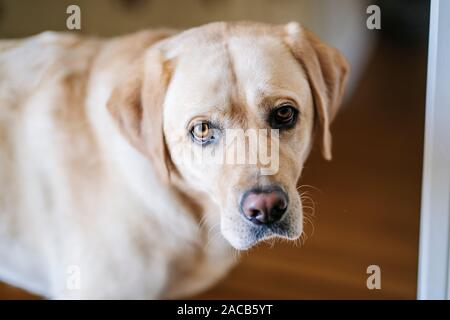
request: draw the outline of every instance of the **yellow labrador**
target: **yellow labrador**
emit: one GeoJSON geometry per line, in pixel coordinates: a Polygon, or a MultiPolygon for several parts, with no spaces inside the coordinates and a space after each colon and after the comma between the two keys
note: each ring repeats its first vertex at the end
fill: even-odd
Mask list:
{"type": "MultiPolygon", "coordinates": [[[[0,279],[50,298],[175,298],[203,290],[219,279],[234,263],[234,250],[245,250],[259,241],[273,237],[296,239],[302,234],[302,206],[296,187],[315,132],[320,135],[324,157],[331,159],[331,139],[329,126],[338,109],[345,86],[348,70],[347,62],[337,50],[323,43],[297,23],[270,25],[249,22],[229,23],[218,22],[181,32],[170,30],[152,30],[107,40],[47,32],[27,39],[0,42],[0,279]],[[275,146],[276,166],[268,174],[262,161],[222,162],[197,161],[205,152],[214,154],[221,148],[227,152],[226,136],[233,128],[245,133],[245,146],[251,130],[261,133],[268,145],[275,146]]],[[[243,153],[248,156],[255,147],[251,146],[243,153]]]]}

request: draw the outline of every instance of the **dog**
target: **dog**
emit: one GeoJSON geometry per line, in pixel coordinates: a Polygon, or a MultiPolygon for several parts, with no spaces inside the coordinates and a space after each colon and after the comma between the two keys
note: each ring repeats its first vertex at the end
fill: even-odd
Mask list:
{"type": "Polygon", "coordinates": [[[0,47],[0,279],[45,297],[55,299],[170,299],[192,295],[206,289],[223,277],[236,262],[236,250],[247,250],[260,241],[275,237],[298,239],[303,230],[303,212],[297,184],[315,136],[319,137],[324,158],[331,160],[330,125],[341,103],[349,70],[348,62],[338,50],[322,42],[311,32],[296,22],[280,25],[246,22],[216,22],[183,31],[167,29],[149,30],[109,39],[86,37],[72,33],[47,32],[21,40],[2,40],[0,47]],[[230,129],[265,130],[268,144],[277,144],[278,164],[275,171],[263,175],[263,162],[214,164],[180,160],[182,151],[188,150],[194,158],[205,151],[211,152],[225,143],[225,131],[230,129]]]}

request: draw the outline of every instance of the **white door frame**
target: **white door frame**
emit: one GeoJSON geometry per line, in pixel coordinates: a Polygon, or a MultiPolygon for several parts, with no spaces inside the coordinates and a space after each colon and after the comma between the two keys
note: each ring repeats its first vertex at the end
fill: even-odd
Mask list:
{"type": "Polygon", "coordinates": [[[450,239],[449,235],[450,223],[450,0],[431,0],[429,41],[425,134],[422,193],[419,263],[418,286],[417,299],[450,299],[450,287],[449,283],[450,265],[450,239]]]}

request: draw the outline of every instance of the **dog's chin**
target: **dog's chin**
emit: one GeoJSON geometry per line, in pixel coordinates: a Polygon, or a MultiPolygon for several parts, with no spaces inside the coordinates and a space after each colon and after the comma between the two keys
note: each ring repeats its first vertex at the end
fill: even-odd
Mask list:
{"type": "Polygon", "coordinates": [[[234,229],[232,228],[222,228],[222,233],[226,240],[236,249],[242,251],[247,250],[259,243],[266,240],[277,238],[292,240],[298,239],[303,231],[301,223],[295,224],[285,222],[281,222],[266,226],[259,226],[253,225],[234,229]]]}

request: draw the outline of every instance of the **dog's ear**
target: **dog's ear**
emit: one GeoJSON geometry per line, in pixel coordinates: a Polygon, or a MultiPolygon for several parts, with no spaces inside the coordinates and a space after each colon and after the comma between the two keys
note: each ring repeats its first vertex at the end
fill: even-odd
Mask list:
{"type": "Polygon", "coordinates": [[[159,50],[155,49],[150,49],[144,57],[131,64],[128,69],[122,77],[122,80],[117,83],[107,103],[107,107],[116,123],[122,132],[130,142],[134,146],[150,160],[157,174],[163,183],[168,183],[170,180],[170,173],[173,168],[173,164],[170,157],[164,136],[163,127],[163,106],[165,95],[170,78],[171,72],[168,61],[164,61],[163,57],[159,50]]]}
{"type": "Polygon", "coordinates": [[[340,106],[347,80],[349,71],[349,66],[343,55],[336,49],[324,43],[316,37],[313,33],[293,21],[284,26],[286,37],[286,41],[296,59],[300,62],[306,73],[311,87],[316,113],[319,118],[322,134],[322,153],[325,159],[332,160],[330,125],[336,114],[340,106]]]}

